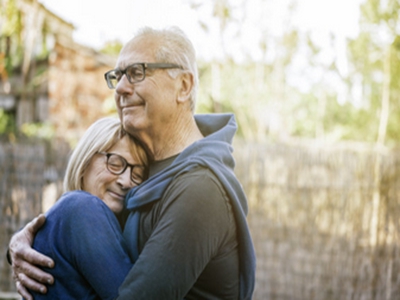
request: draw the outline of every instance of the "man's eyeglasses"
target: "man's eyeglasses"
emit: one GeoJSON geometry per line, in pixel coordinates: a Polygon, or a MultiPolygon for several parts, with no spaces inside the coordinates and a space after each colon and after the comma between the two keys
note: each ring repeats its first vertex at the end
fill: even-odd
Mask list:
{"type": "Polygon", "coordinates": [[[131,169],[131,181],[138,185],[141,184],[144,178],[145,167],[141,165],[133,165],[128,163],[125,158],[117,154],[113,153],[99,152],[99,154],[105,155],[107,158],[106,166],[107,166],[108,171],[115,175],[119,175],[125,172],[125,171],[129,166],[131,169]]]}
{"type": "Polygon", "coordinates": [[[110,70],[104,74],[107,84],[110,89],[115,89],[117,84],[121,79],[124,74],[125,74],[127,78],[130,83],[134,83],[139,82],[144,80],[146,75],[146,69],[174,69],[172,68],[184,69],[180,65],[169,63],[135,63],[130,65],[123,70],[118,69],[110,70]]]}

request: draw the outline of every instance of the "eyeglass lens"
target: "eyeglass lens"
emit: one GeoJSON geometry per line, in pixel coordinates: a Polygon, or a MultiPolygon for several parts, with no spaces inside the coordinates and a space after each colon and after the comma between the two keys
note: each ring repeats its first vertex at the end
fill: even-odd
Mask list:
{"type": "Polygon", "coordinates": [[[121,70],[117,69],[112,71],[107,74],[107,80],[112,87],[115,88],[117,84],[121,79],[124,74],[126,75],[129,82],[131,83],[138,82],[143,80],[145,76],[145,72],[143,64],[134,64],[124,69],[126,70],[121,70]]]}
{"type": "Polygon", "coordinates": [[[110,154],[108,155],[107,164],[108,170],[116,175],[119,175],[123,173],[129,165],[132,168],[131,169],[131,178],[133,182],[137,183],[141,183],[143,180],[143,167],[141,166],[130,165],[127,162],[124,158],[116,154],[110,154]]]}

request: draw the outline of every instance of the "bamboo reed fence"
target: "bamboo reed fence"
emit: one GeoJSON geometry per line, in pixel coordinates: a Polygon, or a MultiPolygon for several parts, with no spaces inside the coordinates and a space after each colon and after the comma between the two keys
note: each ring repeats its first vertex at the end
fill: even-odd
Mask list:
{"type": "Polygon", "coordinates": [[[400,156],[398,152],[378,151],[370,148],[355,146],[320,146],[316,144],[242,144],[236,144],[237,173],[247,193],[250,204],[249,221],[257,253],[257,277],[254,299],[319,299],[323,300],[338,299],[374,299],[378,300],[400,299],[400,184],[400,156]],[[377,160],[379,164],[379,172],[375,172],[377,160]],[[374,179],[377,174],[379,180],[374,179]]]}
{"type": "MultiPolygon", "coordinates": [[[[236,172],[248,196],[250,210],[248,218],[257,254],[257,272],[254,299],[291,300],[335,299],[395,300],[400,299],[400,158],[400,153],[395,151],[377,151],[371,148],[350,145],[323,146],[313,143],[301,143],[285,144],[267,143],[259,144],[237,141],[235,145],[236,172]]],[[[19,144],[0,144],[0,255],[0,292],[15,292],[9,267],[4,256],[11,234],[42,211],[42,200],[44,188],[50,183],[57,183],[57,192],[61,192],[60,184],[67,161],[69,149],[61,143],[51,145],[40,142],[19,144]]]]}
{"type": "Polygon", "coordinates": [[[53,182],[59,186],[59,191],[61,194],[61,184],[68,157],[69,149],[66,143],[57,140],[53,145],[42,141],[25,140],[18,143],[6,143],[0,142],[0,251],[0,292],[14,292],[15,288],[12,278],[11,270],[5,256],[9,241],[13,233],[42,212],[42,204],[43,190],[47,183],[53,182]]]}

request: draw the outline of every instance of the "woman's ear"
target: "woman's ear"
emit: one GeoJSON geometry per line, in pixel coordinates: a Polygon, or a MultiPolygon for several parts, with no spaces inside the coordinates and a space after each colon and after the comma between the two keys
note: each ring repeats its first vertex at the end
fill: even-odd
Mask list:
{"type": "Polygon", "coordinates": [[[192,74],[188,72],[184,72],[179,75],[180,77],[180,87],[178,95],[178,102],[183,102],[187,101],[190,97],[191,92],[193,88],[194,82],[193,76],[192,74]]]}

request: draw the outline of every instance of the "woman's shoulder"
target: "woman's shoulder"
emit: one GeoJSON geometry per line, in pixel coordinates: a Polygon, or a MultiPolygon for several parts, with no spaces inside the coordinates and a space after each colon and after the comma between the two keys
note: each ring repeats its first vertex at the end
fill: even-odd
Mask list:
{"type": "Polygon", "coordinates": [[[61,231],[71,231],[71,235],[76,233],[76,230],[87,230],[88,225],[97,226],[97,230],[103,226],[108,226],[105,224],[113,224],[114,227],[119,228],[118,220],[114,214],[102,200],[95,196],[84,191],[72,191],[64,194],[61,197],[50,209],[46,214],[46,222],[49,227],[57,227],[61,231]]]}
{"type": "Polygon", "coordinates": [[[71,191],[63,194],[59,200],[54,204],[47,214],[62,213],[63,215],[71,213],[75,215],[82,213],[86,213],[89,209],[89,211],[96,210],[101,210],[108,209],[106,205],[102,200],[95,196],[87,192],[83,191],[71,191]]]}

